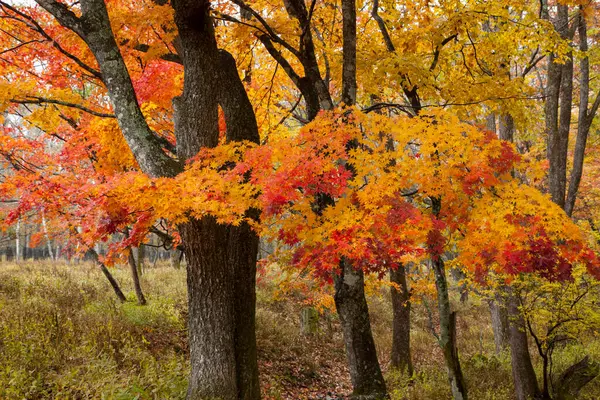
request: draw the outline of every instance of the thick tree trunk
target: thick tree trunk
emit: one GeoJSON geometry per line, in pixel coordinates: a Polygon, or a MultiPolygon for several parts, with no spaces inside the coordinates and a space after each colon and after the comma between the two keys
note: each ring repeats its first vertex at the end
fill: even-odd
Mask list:
{"type": "MultiPolygon", "coordinates": [[[[218,118],[218,102],[223,100],[219,89],[224,85],[220,57],[215,38],[213,21],[210,15],[210,0],[171,0],[179,35],[178,51],[184,68],[183,94],[173,101],[178,160],[173,159],[162,147],[163,143],[151,131],[139,107],[130,77],[112,32],[104,0],[81,0],[81,18],[57,0],[35,0],[64,26],[78,34],[88,45],[97,60],[101,72],[96,75],[103,79],[113,104],[119,125],[128,144],[142,170],[150,176],[173,176],[182,171],[183,162],[196,155],[202,147],[215,147],[219,141],[218,118]]],[[[237,307],[234,292],[239,291],[244,295],[253,294],[253,275],[255,260],[251,255],[255,240],[241,228],[218,225],[213,218],[207,217],[200,220],[192,220],[179,226],[187,263],[191,368],[188,399],[220,398],[226,400],[248,397],[244,388],[239,388],[238,371],[236,349],[252,347],[235,340],[239,331],[245,341],[253,341],[253,335],[249,340],[245,329],[254,329],[246,318],[253,320],[253,315],[238,316],[235,311],[253,307],[253,297],[241,307],[237,307]],[[236,237],[248,241],[234,244],[243,247],[229,251],[236,237]],[[244,259],[246,264],[237,269],[231,264],[244,259]],[[240,329],[235,328],[237,321],[245,326],[240,329]]],[[[222,106],[225,112],[229,138],[229,128],[238,117],[234,111],[245,108],[246,102],[230,102],[222,106]]],[[[243,87],[237,75],[232,89],[243,87]]],[[[244,114],[240,124],[247,120],[244,114]]],[[[257,393],[254,388],[247,393],[257,393]]],[[[244,363],[244,368],[253,363],[244,363]]],[[[258,134],[255,129],[256,142],[258,134]]]]}
{"type": "Polygon", "coordinates": [[[188,322],[191,370],[187,396],[187,400],[202,400],[212,398],[227,400],[238,399],[238,392],[235,353],[235,304],[233,290],[233,272],[228,260],[228,226],[219,225],[213,217],[206,217],[201,220],[192,220],[179,226],[179,231],[184,244],[187,263],[187,277],[189,312],[188,322]]]}
{"type": "MultiPolygon", "coordinates": [[[[246,221],[238,226],[229,226],[229,261],[234,273],[235,318],[235,348],[238,395],[239,400],[255,400],[260,399],[260,390],[255,330],[256,283],[256,267],[259,243],[259,237],[246,221]]],[[[220,50],[220,63],[221,82],[219,94],[219,102],[224,114],[227,128],[226,137],[228,141],[248,141],[259,144],[260,140],[255,115],[244,87],[239,77],[234,58],[227,51],[220,50]]],[[[245,217],[253,221],[259,221],[261,211],[252,209],[247,211],[245,217]]]]}
{"type": "MultiPolygon", "coordinates": [[[[234,269],[234,285],[235,329],[234,333],[235,349],[235,356],[238,390],[238,400],[251,400],[260,399],[260,388],[257,357],[255,326],[256,293],[255,289],[256,277],[256,266],[259,237],[247,223],[243,223],[238,227],[230,227],[229,238],[229,263],[234,269]]],[[[257,218],[257,211],[250,211],[257,218]]]]}
{"type": "Polygon", "coordinates": [[[391,355],[391,367],[397,369],[409,376],[413,376],[413,368],[410,347],[410,314],[411,310],[410,295],[407,284],[405,266],[399,265],[397,269],[390,269],[390,281],[398,286],[399,290],[393,287],[390,290],[392,302],[393,316],[392,348],[391,355]]]}
{"type": "Polygon", "coordinates": [[[451,311],[446,273],[445,268],[445,264],[440,255],[432,260],[438,299],[438,307],[440,322],[440,330],[438,340],[443,352],[449,380],[454,400],[468,400],[466,383],[464,379],[460,363],[456,341],[456,313],[451,311]]]}
{"type": "Polygon", "coordinates": [[[136,264],[135,258],[133,253],[133,249],[129,248],[128,261],[130,268],[135,291],[139,306],[140,305],[146,305],[146,300],[141,287],[139,276],[139,268],[136,264]]]}
{"type": "Polygon", "coordinates": [[[347,260],[342,260],[340,264],[341,269],[340,274],[335,276],[335,294],[334,299],[342,327],[348,362],[353,388],[353,395],[371,399],[386,398],[386,387],[377,357],[376,349],[372,334],[367,303],[364,291],[364,275],[362,270],[356,270],[347,260]]]}
{"type": "Polygon", "coordinates": [[[519,300],[515,295],[509,292],[507,303],[509,322],[509,338],[511,349],[511,361],[513,379],[515,390],[517,400],[529,400],[534,399],[540,395],[540,391],[534,369],[531,360],[524,320],[519,309],[519,300]]]}

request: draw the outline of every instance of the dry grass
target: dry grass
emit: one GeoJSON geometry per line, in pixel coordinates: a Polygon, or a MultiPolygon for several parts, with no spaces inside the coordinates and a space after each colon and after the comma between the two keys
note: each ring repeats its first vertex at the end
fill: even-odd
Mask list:
{"type": "MultiPolygon", "coordinates": [[[[120,305],[98,269],[86,264],[53,266],[48,263],[18,265],[0,264],[0,399],[184,399],[188,368],[185,320],[187,313],[184,271],[162,266],[147,271],[141,279],[150,305],[137,307],[127,269],[116,268],[112,271],[131,301],[120,305]]],[[[340,398],[351,391],[341,336],[335,315],[321,317],[318,333],[310,338],[300,334],[299,317],[302,304],[294,299],[274,300],[272,295],[275,288],[266,283],[258,287],[257,332],[263,396],[268,399],[299,399],[340,398]]],[[[416,374],[412,381],[387,370],[391,345],[391,306],[386,292],[369,299],[374,334],[380,358],[393,399],[447,399],[450,395],[440,351],[429,331],[425,311],[421,305],[414,306],[412,344],[416,374]]],[[[487,307],[472,296],[467,306],[455,303],[460,312],[458,332],[460,354],[472,399],[480,400],[507,400],[513,398],[509,354],[495,355],[487,307]]],[[[585,352],[600,360],[600,341],[588,341],[585,347],[572,345],[557,354],[556,365],[558,369],[579,358],[585,352]]],[[[582,394],[581,399],[596,399],[600,397],[600,384],[597,379],[582,394]]]]}

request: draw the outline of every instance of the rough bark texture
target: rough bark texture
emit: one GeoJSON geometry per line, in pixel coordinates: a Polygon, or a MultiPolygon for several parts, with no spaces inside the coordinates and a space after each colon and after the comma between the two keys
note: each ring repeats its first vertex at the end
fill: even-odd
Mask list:
{"type": "Polygon", "coordinates": [[[159,140],[149,128],[140,110],[132,83],[124,61],[114,38],[104,0],[81,0],[82,15],[80,19],[63,4],[53,0],[38,0],[37,3],[51,13],[61,24],[77,33],[87,44],[98,62],[103,79],[111,99],[119,125],[130,148],[143,171],[152,176],[173,176],[182,168],[176,161],[165,154],[159,140]]]}
{"type": "Polygon", "coordinates": [[[139,306],[140,305],[146,305],[146,300],[142,290],[139,278],[139,272],[132,249],[130,249],[129,252],[128,259],[135,291],[139,306]]]}
{"type": "MultiPolygon", "coordinates": [[[[183,94],[174,100],[178,162],[166,154],[158,139],[149,128],[140,110],[127,69],[114,38],[104,0],[81,0],[82,17],[78,17],[63,4],[55,0],[38,0],[39,4],[49,12],[64,26],[78,34],[88,45],[97,60],[121,129],[135,157],[143,171],[151,176],[173,176],[182,170],[182,162],[198,153],[201,147],[212,147],[218,145],[218,103],[222,106],[225,114],[229,140],[250,140],[258,142],[258,135],[252,109],[243,89],[232,58],[218,50],[214,34],[213,22],[209,14],[210,0],[172,0],[179,35],[176,46],[185,72],[183,94]],[[230,91],[231,97],[223,96],[230,91]]],[[[192,220],[178,226],[187,259],[191,369],[188,398],[259,399],[254,332],[254,285],[256,262],[257,238],[247,225],[232,227],[219,225],[213,218],[207,217],[200,220],[192,220]]],[[[251,210],[249,218],[258,218],[251,210]]]]}
{"type": "Polygon", "coordinates": [[[507,304],[509,319],[509,337],[511,348],[511,361],[512,373],[515,389],[515,393],[517,400],[529,400],[534,399],[540,395],[540,391],[534,369],[531,360],[528,344],[525,322],[519,309],[519,300],[514,294],[509,293],[507,304]]]}
{"type": "Polygon", "coordinates": [[[187,400],[197,400],[215,398],[230,400],[238,398],[235,350],[235,312],[233,288],[233,272],[228,262],[228,228],[219,224],[211,217],[206,217],[201,220],[193,220],[178,227],[184,245],[187,262],[187,277],[189,312],[189,337],[191,372],[188,389],[187,400]]]}
{"type": "MultiPolygon", "coordinates": [[[[256,294],[255,290],[256,274],[256,267],[259,243],[259,238],[257,234],[248,223],[244,222],[238,226],[229,226],[229,257],[228,261],[232,267],[234,275],[235,318],[235,347],[238,390],[238,398],[242,400],[253,400],[260,399],[260,389],[257,356],[255,329],[255,318],[256,294]]],[[[218,96],[219,102],[224,114],[227,128],[226,137],[228,141],[248,141],[256,143],[260,142],[255,114],[237,70],[234,58],[228,53],[221,50],[219,56],[221,77],[218,96]]],[[[261,213],[257,210],[249,210],[246,214],[247,218],[258,221],[261,213]]]]}
{"type": "MultiPolygon", "coordinates": [[[[597,95],[595,100],[590,110],[588,111],[589,100],[590,66],[588,57],[584,56],[580,62],[580,94],[578,124],[576,141],[573,159],[573,165],[571,173],[565,205],[565,210],[568,215],[572,216],[583,172],[583,167],[588,136],[591,124],[594,118],[600,104],[600,95],[597,95]]],[[[580,49],[583,54],[587,53],[588,49],[587,28],[585,18],[580,18],[579,25],[579,31],[580,49]]]]}
{"type": "Polygon", "coordinates": [[[437,292],[440,323],[440,330],[438,340],[443,353],[453,397],[454,400],[468,400],[467,389],[460,363],[456,341],[456,313],[451,311],[445,267],[445,263],[439,255],[433,261],[433,267],[437,292]]]}
{"type": "Polygon", "coordinates": [[[413,369],[410,346],[410,314],[411,310],[410,295],[407,284],[405,267],[401,265],[396,269],[390,269],[390,281],[398,286],[400,290],[393,287],[390,290],[392,302],[393,316],[392,348],[391,355],[391,367],[397,369],[409,376],[413,376],[413,369]]]}
{"type": "MultiPolygon", "coordinates": [[[[551,54],[549,59],[545,109],[546,115],[546,127],[548,135],[549,182],[549,188],[552,200],[562,208],[564,208],[565,203],[568,142],[571,118],[573,83],[573,67],[572,54],[568,55],[565,63],[562,65],[554,63],[555,57],[551,54]]],[[[555,23],[556,29],[564,40],[569,37],[568,5],[558,5],[557,17],[555,23]]]]}
{"type": "Polygon", "coordinates": [[[508,315],[504,299],[497,295],[496,298],[488,301],[491,315],[491,319],[494,336],[495,349],[496,353],[500,353],[509,346],[509,324],[508,315]]]}
{"type": "MultiPolygon", "coordinates": [[[[256,267],[259,237],[247,223],[243,223],[238,227],[229,227],[229,258],[228,262],[232,266],[234,274],[234,290],[235,328],[234,333],[235,353],[238,393],[238,399],[245,400],[260,399],[260,390],[255,328],[255,317],[256,295],[255,289],[256,275],[256,267]]],[[[257,211],[250,211],[257,218],[257,211]]]]}
{"type": "Polygon", "coordinates": [[[342,92],[342,102],[348,105],[354,105],[356,101],[356,92],[357,90],[356,79],[356,7],[355,0],[342,0],[343,27],[343,64],[342,79],[343,83],[342,92]]]}
{"type": "Polygon", "coordinates": [[[504,114],[499,117],[499,131],[498,133],[499,139],[508,141],[513,142],[514,140],[514,134],[515,128],[514,121],[513,117],[509,114],[504,114]]]}
{"type": "Polygon", "coordinates": [[[370,324],[368,308],[364,292],[364,276],[363,271],[354,269],[351,264],[342,260],[340,274],[335,276],[335,294],[334,299],[342,327],[348,362],[353,388],[353,396],[361,396],[365,399],[377,399],[386,397],[386,385],[379,364],[370,324]]]}

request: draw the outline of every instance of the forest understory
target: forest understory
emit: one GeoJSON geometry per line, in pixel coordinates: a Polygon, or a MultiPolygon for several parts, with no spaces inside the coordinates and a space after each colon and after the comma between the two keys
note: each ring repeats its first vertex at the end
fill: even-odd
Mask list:
{"type": "MultiPolygon", "coordinates": [[[[61,265],[31,261],[23,264],[0,264],[0,399],[121,399],[185,399],[189,370],[186,323],[187,313],[185,270],[162,265],[146,269],[141,279],[148,302],[147,306],[137,306],[129,272],[124,266],[111,269],[129,300],[120,304],[98,268],[91,264],[61,265]]],[[[278,285],[270,279],[258,280],[257,336],[261,386],[264,399],[345,399],[352,390],[340,328],[335,312],[324,311],[319,315],[318,331],[311,335],[303,334],[300,325],[301,308],[306,307],[301,296],[292,291],[283,296],[278,285]]],[[[388,287],[371,289],[368,299],[373,332],[391,399],[447,399],[451,397],[441,351],[429,329],[428,313],[423,305],[413,304],[411,341],[415,373],[412,379],[390,370],[392,310],[388,287]]],[[[514,399],[509,352],[496,354],[488,305],[472,292],[465,303],[460,303],[458,292],[451,292],[452,301],[458,312],[458,347],[472,398],[480,400],[514,399]]],[[[554,357],[555,369],[559,371],[586,355],[600,359],[600,337],[586,337],[577,344],[568,344],[556,350],[554,357]]],[[[579,399],[596,400],[600,394],[600,379],[595,379],[582,390],[579,399]]],[[[533,345],[530,349],[538,375],[542,366],[533,345]]]]}

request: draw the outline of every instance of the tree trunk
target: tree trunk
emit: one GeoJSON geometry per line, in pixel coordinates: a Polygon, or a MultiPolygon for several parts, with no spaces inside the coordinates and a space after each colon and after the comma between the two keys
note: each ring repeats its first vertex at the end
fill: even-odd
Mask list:
{"type": "MultiPolygon", "coordinates": [[[[259,237],[246,222],[237,227],[230,227],[229,238],[229,263],[234,270],[235,322],[234,340],[235,344],[235,356],[238,390],[238,400],[251,400],[260,399],[260,387],[257,355],[255,325],[256,295],[256,266],[258,250],[259,237]]],[[[249,213],[251,217],[258,218],[258,212],[250,209],[249,213]]]]}
{"type": "MultiPolygon", "coordinates": [[[[237,226],[229,226],[229,262],[234,273],[235,318],[235,351],[238,391],[238,398],[242,400],[255,400],[260,399],[260,388],[257,355],[255,327],[256,289],[256,267],[259,244],[259,237],[246,221],[237,226]]],[[[259,144],[260,140],[254,111],[243,85],[239,77],[234,58],[225,51],[221,50],[219,56],[221,77],[219,95],[219,102],[224,114],[227,128],[226,137],[228,141],[248,141],[259,144]]],[[[260,210],[252,209],[247,211],[245,217],[250,220],[257,222],[260,218],[260,210]]]]}
{"type": "Polygon", "coordinates": [[[171,265],[176,269],[180,269],[181,267],[181,259],[183,256],[183,252],[180,251],[176,249],[174,249],[169,252],[170,253],[170,257],[171,265]]]}
{"type": "Polygon", "coordinates": [[[452,393],[454,400],[468,400],[466,384],[461,369],[456,340],[456,312],[451,311],[445,267],[445,264],[441,256],[437,256],[432,260],[438,299],[438,307],[440,322],[440,331],[438,340],[443,352],[452,393]]]}
{"type": "Polygon", "coordinates": [[[130,248],[128,253],[128,262],[130,267],[132,278],[137,299],[139,305],[146,305],[146,300],[142,290],[139,278],[139,267],[136,263],[132,248],[130,248]]]}
{"type": "Polygon", "coordinates": [[[590,73],[589,58],[587,55],[588,48],[587,29],[585,18],[580,18],[579,25],[579,30],[580,50],[584,55],[580,62],[580,95],[577,134],[576,142],[573,159],[573,167],[571,173],[566,200],[565,209],[567,215],[572,216],[583,172],[583,167],[588,136],[591,124],[600,104],[600,95],[597,95],[592,107],[588,113],[590,73]]]}
{"type": "Polygon", "coordinates": [[[88,250],[88,254],[91,254],[93,261],[98,265],[105,276],[108,280],[116,295],[120,302],[126,302],[126,298],[119,286],[117,282],[112,275],[105,265],[101,261],[100,263],[98,253],[93,249],[88,250]]]}
{"type": "Polygon", "coordinates": [[[22,257],[21,252],[20,234],[21,236],[20,228],[21,224],[20,219],[20,217],[17,221],[15,231],[15,262],[18,263],[20,262],[22,257]]]}
{"type": "Polygon", "coordinates": [[[514,133],[515,129],[513,116],[509,114],[502,114],[499,118],[499,139],[511,142],[515,141],[514,140],[514,133]]]}
{"type": "Polygon", "coordinates": [[[399,265],[397,269],[390,269],[390,281],[398,286],[400,290],[393,287],[390,290],[392,302],[393,314],[393,329],[392,338],[391,367],[399,370],[400,372],[405,373],[409,376],[413,376],[413,368],[410,347],[410,316],[411,308],[410,295],[407,284],[405,266],[399,265]]]}
{"type": "MultiPolygon", "coordinates": [[[[218,116],[218,101],[222,101],[220,88],[224,86],[221,63],[214,32],[214,22],[210,15],[210,0],[171,0],[179,35],[178,49],[184,70],[183,94],[173,100],[175,129],[177,144],[177,160],[162,148],[163,142],[152,132],[140,109],[130,77],[114,37],[104,0],[81,0],[81,18],[56,0],[35,0],[38,4],[52,14],[62,25],[78,34],[87,44],[98,62],[101,77],[108,91],[121,130],[142,171],[152,177],[174,176],[183,170],[183,162],[197,154],[202,147],[215,147],[219,141],[218,116]]],[[[199,220],[192,219],[178,226],[187,261],[187,269],[191,370],[188,391],[188,399],[220,398],[226,400],[245,397],[245,388],[239,388],[236,367],[236,348],[246,348],[236,340],[236,334],[250,328],[236,329],[236,321],[247,324],[247,318],[252,320],[249,326],[253,329],[253,313],[249,316],[236,316],[236,310],[245,310],[253,306],[253,297],[247,298],[242,307],[237,307],[234,292],[238,291],[245,295],[253,293],[255,261],[241,250],[228,250],[234,237],[249,241],[236,244],[251,249],[255,242],[248,236],[230,233],[243,228],[218,225],[213,217],[206,217],[199,220]],[[232,261],[244,259],[248,264],[234,269],[232,261]]],[[[232,113],[245,108],[245,103],[237,101],[228,111],[223,104],[229,134],[232,113]]],[[[232,88],[243,87],[236,75],[232,88]]]]}
{"type": "MultiPolygon", "coordinates": [[[[567,161],[568,143],[571,118],[573,86],[573,64],[572,53],[568,53],[566,62],[562,65],[556,64],[552,53],[548,62],[548,79],[546,97],[546,125],[549,136],[548,141],[549,175],[549,188],[552,200],[563,209],[565,205],[567,161]]],[[[569,34],[568,5],[558,5],[557,18],[555,22],[555,27],[563,39],[567,39],[569,34]]]]}
{"type": "Polygon", "coordinates": [[[187,263],[187,277],[189,312],[188,322],[191,370],[187,396],[188,400],[201,400],[209,398],[217,398],[225,400],[233,400],[238,398],[235,355],[235,313],[233,289],[233,272],[228,262],[228,227],[218,224],[213,217],[205,217],[200,220],[192,220],[179,226],[179,231],[184,244],[187,263]]]}
{"type": "Polygon", "coordinates": [[[342,99],[343,103],[350,106],[356,103],[357,88],[356,79],[356,47],[357,43],[356,32],[356,7],[355,0],[342,0],[343,27],[343,46],[342,99]]]}
{"type": "Polygon", "coordinates": [[[377,357],[376,349],[372,334],[367,303],[364,291],[364,274],[361,269],[357,270],[346,260],[341,260],[340,265],[340,274],[335,276],[335,294],[334,299],[342,328],[353,389],[353,395],[371,399],[378,399],[387,397],[386,387],[377,357]]]}
{"type": "Polygon", "coordinates": [[[511,349],[511,363],[514,386],[517,400],[529,400],[534,399],[540,395],[537,379],[532,363],[528,345],[527,334],[525,328],[525,322],[519,308],[519,300],[510,290],[507,302],[509,320],[509,338],[511,349]]]}
{"type": "Polygon", "coordinates": [[[140,244],[137,248],[137,268],[138,274],[139,276],[143,275],[145,268],[145,248],[144,244],[140,243],[140,244]]]}
{"type": "Polygon", "coordinates": [[[495,350],[498,355],[500,353],[509,346],[509,326],[508,315],[504,299],[497,295],[496,298],[488,301],[491,315],[491,319],[494,336],[495,350]]]}
{"type": "Polygon", "coordinates": [[[600,374],[600,363],[590,360],[589,356],[583,357],[583,359],[569,367],[560,377],[555,392],[555,400],[569,400],[576,399],[581,389],[600,374]]]}

